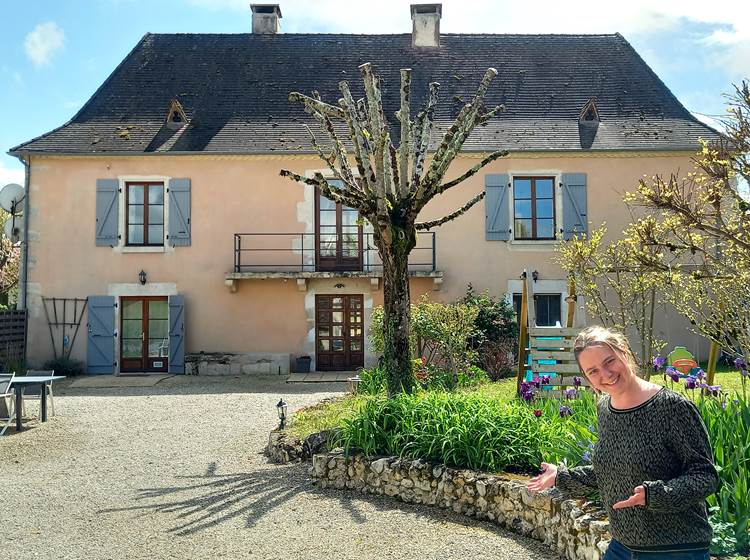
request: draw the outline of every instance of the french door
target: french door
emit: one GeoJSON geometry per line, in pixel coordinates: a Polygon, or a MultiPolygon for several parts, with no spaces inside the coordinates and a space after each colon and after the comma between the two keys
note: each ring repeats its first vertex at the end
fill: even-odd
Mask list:
{"type": "MultiPolygon", "coordinates": [[[[351,271],[362,270],[363,242],[363,230],[357,210],[332,201],[322,195],[317,190],[316,201],[316,257],[317,271],[351,271]]],[[[335,184],[335,180],[328,183],[335,184]]]]}
{"type": "Polygon", "coordinates": [[[167,297],[121,297],[121,371],[155,372],[168,371],[169,344],[169,306],[167,297]]]}
{"type": "Polygon", "coordinates": [[[316,369],[322,371],[333,370],[344,371],[356,369],[364,365],[363,303],[363,295],[316,295],[316,369]]]}

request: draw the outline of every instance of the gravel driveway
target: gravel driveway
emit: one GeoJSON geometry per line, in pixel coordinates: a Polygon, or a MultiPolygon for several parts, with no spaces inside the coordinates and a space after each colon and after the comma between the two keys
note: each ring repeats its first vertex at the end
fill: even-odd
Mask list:
{"type": "Polygon", "coordinates": [[[292,411],[341,392],[343,384],[285,384],[280,378],[172,377],[152,387],[104,389],[72,388],[67,380],[55,386],[57,414],[49,423],[30,422],[24,432],[9,431],[0,441],[0,557],[11,559],[73,559],[102,560],[227,558],[278,559],[303,558],[360,559],[545,559],[558,557],[539,543],[504,531],[495,526],[432,508],[398,503],[387,498],[324,490],[313,487],[305,465],[271,465],[261,452],[275,423],[275,404],[282,395],[292,411]]]}

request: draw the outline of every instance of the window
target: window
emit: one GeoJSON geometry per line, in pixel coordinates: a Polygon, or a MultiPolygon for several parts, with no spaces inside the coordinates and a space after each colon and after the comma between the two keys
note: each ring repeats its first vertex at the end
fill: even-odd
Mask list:
{"type": "MultiPolygon", "coordinates": [[[[363,238],[363,228],[360,222],[357,210],[329,200],[316,190],[317,220],[317,248],[316,257],[319,270],[361,270],[362,266],[363,238]]],[[[329,180],[329,184],[338,188],[339,181],[329,180]]]]}
{"type": "Polygon", "coordinates": [[[553,177],[513,177],[514,219],[514,238],[522,240],[555,240],[555,193],[553,177]]]}
{"type": "MultiPolygon", "coordinates": [[[[561,294],[535,294],[536,326],[555,326],[559,321],[562,325],[561,308],[561,294]]],[[[520,323],[521,309],[521,294],[513,293],[513,304],[516,315],[516,321],[520,323]]]]}
{"type": "Polygon", "coordinates": [[[126,225],[127,237],[126,244],[130,246],[162,246],[164,242],[164,183],[143,183],[126,183],[126,225]]]}

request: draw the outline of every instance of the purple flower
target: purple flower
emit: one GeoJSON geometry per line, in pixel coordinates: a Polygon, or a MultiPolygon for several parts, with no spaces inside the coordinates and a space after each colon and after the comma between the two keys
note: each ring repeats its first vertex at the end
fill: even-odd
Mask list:
{"type": "Polygon", "coordinates": [[[706,375],[705,371],[701,368],[696,372],[695,377],[698,379],[703,379],[707,376],[706,375]]]}
{"type": "Polygon", "coordinates": [[[542,416],[542,411],[539,409],[535,409],[533,412],[535,417],[537,417],[537,418],[542,416]]]}
{"type": "Polygon", "coordinates": [[[747,369],[747,365],[744,359],[740,357],[735,359],[734,364],[735,368],[739,370],[745,370],[747,369]]]}
{"type": "Polygon", "coordinates": [[[706,389],[709,393],[710,395],[714,396],[718,396],[721,390],[721,386],[719,385],[715,385],[711,386],[707,386],[706,389]]]}
{"type": "Polygon", "coordinates": [[[534,396],[533,390],[529,390],[522,393],[522,396],[525,401],[528,402],[532,400],[534,396]]]}
{"type": "Polygon", "coordinates": [[[748,369],[743,369],[739,371],[741,372],[742,377],[750,377],[750,371],[746,370],[748,369]]]}
{"type": "Polygon", "coordinates": [[[658,356],[653,358],[652,363],[655,371],[659,371],[665,364],[666,363],[666,359],[662,357],[658,356]]]}
{"type": "Polygon", "coordinates": [[[575,386],[576,387],[580,387],[582,382],[582,381],[581,377],[577,376],[574,376],[573,378],[573,382],[575,386]]]}
{"type": "Polygon", "coordinates": [[[561,417],[565,418],[564,417],[568,416],[572,413],[570,407],[566,406],[561,406],[559,409],[560,418],[561,417]]]}
{"type": "Polygon", "coordinates": [[[582,456],[582,460],[585,462],[589,462],[591,461],[591,457],[589,452],[587,451],[585,452],[584,452],[582,456]]]}
{"type": "Polygon", "coordinates": [[[544,375],[540,377],[541,384],[545,385],[549,385],[551,381],[551,377],[548,375],[544,375]]]}
{"type": "Polygon", "coordinates": [[[672,373],[671,375],[670,373],[670,377],[673,382],[678,382],[680,378],[679,374],[676,373],[672,373]]]}
{"type": "Polygon", "coordinates": [[[696,378],[691,376],[689,376],[685,381],[686,388],[689,389],[693,390],[697,388],[698,383],[696,378]]]}
{"type": "Polygon", "coordinates": [[[577,392],[575,388],[569,388],[564,390],[564,394],[567,399],[572,399],[576,398],[577,394],[577,392]]]}

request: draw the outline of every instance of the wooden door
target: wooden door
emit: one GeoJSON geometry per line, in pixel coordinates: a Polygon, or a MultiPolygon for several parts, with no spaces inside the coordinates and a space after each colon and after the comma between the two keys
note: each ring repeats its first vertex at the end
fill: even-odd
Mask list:
{"type": "Polygon", "coordinates": [[[345,371],[357,369],[364,366],[363,300],[363,295],[316,295],[316,369],[322,371],[345,371]]]}
{"type": "Polygon", "coordinates": [[[168,299],[164,297],[122,297],[121,302],[121,371],[155,372],[168,371],[169,341],[169,312],[168,299]]]}

